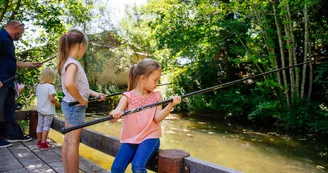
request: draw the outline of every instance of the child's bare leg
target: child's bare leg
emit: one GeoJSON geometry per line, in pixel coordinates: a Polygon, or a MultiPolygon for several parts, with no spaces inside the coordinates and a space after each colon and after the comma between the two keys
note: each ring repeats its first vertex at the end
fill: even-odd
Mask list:
{"type": "Polygon", "coordinates": [[[43,120],[44,122],[44,117],[43,115],[39,113],[38,116],[38,122],[36,131],[37,135],[37,140],[38,142],[42,140],[42,131],[44,123],[43,120]]]}
{"type": "Polygon", "coordinates": [[[49,131],[44,130],[42,133],[42,142],[41,140],[42,143],[46,142],[46,141],[48,134],[49,131]]]}
{"type": "MultiPolygon", "coordinates": [[[[67,155],[68,147],[67,149],[68,143],[69,133],[66,133],[64,137],[64,140],[62,148],[62,160],[64,169],[64,173],[69,173],[68,162],[67,155]]],[[[68,127],[69,126],[66,120],[65,122],[65,127],[68,127]]]]}
{"type": "Polygon", "coordinates": [[[37,132],[37,141],[41,141],[42,139],[42,132],[37,132]]]}
{"type": "Polygon", "coordinates": [[[79,169],[79,150],[80,138],[82,130],[83,129],[79,129],[69,132],[68,144],[67,149],[67,160],[69,161],[68,168],[70,172],[71,173],[78,173],[79,169]]]}

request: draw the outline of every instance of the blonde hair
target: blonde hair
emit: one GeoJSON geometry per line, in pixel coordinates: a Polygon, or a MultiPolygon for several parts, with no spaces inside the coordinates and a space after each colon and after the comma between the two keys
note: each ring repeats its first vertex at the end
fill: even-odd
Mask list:
{"type": "Polygon", "coordinates": [[[130,91],[137,87],[137,83],[138,81],[140,76],[143,75],[146,77],[149,77],[152,72],[156,70],[162,70],[160,64],[156,61],[152,59],[148,58],[146,58],[140,61],[136,64],[131,67],[129,73],[128,87],[128,91],[130,91]]]}
{"type": "Polygon", "coordinates": [[[40,78],[40,82],[41,84],[48,83],[50,84],[53,83],[53,82],[55,78],[55,74],[54,70],[53,70],[50,68],[45,68],[41,73],[40,78]]]}
{"type": "Polygon", "coordinates": [[[88,45],[88,39],[86,35],[81,31],[74,29],[71,30],[64,34],[59,38],[58,55],[58,71],[59,75],[61,75],[61,71],[63,66],[67,60],[68,58],[68,54],[70,49],[77,44],[82,44],[86,46],[88,45]]]}

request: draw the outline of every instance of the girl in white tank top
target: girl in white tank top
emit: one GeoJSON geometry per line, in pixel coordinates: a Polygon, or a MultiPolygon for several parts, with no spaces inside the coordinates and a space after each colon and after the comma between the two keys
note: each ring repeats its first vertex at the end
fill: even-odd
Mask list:
{"type": "MultiPolygon", "coordinates": [[[[88,97],[91,96],[100,97],[99,101],[105,100],[106,98],[104,94],[93,91],[89,89],[89,84],[84,70],[81,65],[76,59],[83,57],[88,45],[88,40],[85,34],[78,30],[71,30],[67,33],[62,35],[59,40],[58,65],[58,72],[61,78],[62,89],[65,95],[62,101],[61,106],[62,111],[65,117],[65,127],[76,125],[83,123],[88,102],[88,97]],[[70,106],[69,107],[68,102],[78,101],[80,105],[70,106]]],[[[79,168],[79,150],[80,138],[82,129],[79,129],[72,131],[65,134],[64,143],[62,149],[62,158],[64,170],[65,173],[72,172],[78,172],[79,168]]]]}

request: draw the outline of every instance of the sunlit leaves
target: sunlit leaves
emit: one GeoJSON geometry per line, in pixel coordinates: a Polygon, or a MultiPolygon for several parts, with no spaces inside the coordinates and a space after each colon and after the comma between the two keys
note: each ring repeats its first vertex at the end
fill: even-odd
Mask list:
{"type": "MultiPolygon", "coordinates": [[[[91,6],[84,4],[84,2],[80,0],[63,0],[59,1],[55,0],[41,0],[37,1],[33,0],[12,0],[14,1],[0,0],[0,15],[4,15],[0,19],[0,23],[3,27],[9,20],[18,20],[25,24],[26,27],[25,32],[25,36],[16,45],[16,56],[19,61],[30,61],[41,62],[53,55],[57,52],[58,37],[64,33],[73,26],[78,26],[90,19],[88,12],[91,6]]],[[[19,99],[24,102],[30,102],[30,100],[34,98],[34,90],[35,86],[38,82],[39,74],[39,69],[35,69],[23,74],[19,75],[19,80],[25,84],[25,88],[24,92],[19,99]]],[[[42,66],[49,66],[54,67],[56,61],[54,60],[42,66]]],[[[21,70],[17,72],[20,74],[21,70]]]]}

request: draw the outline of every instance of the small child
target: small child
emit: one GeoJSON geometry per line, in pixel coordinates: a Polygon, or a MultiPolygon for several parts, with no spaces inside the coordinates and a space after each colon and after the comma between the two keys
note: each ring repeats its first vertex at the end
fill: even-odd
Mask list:
{"type": "MultiPolygon", "coordinates": [[[[146,173],[146,166],[148,161],[156,152],[160,146],[161,128],[160,122],[169,114],[173,106],[181,102],[181,97],[177,96],[172,96],[173,102],[169,103],[164,109],[160,106],[134,113],[123,117],[124,118],[120,140],[122,144],[116,156],[111,169],[111,173],[124,173],[130,161],[132,164],[132,169],[133,173],[146,173]]],[[[114,123],[120,118],[124,110],[129,110],[161,101],[162,99],[160,92],[154,91],[158,84],[159,78],[160,80],[162,70],[160,64],[152,59],[147,58],[142,60],[137,64],[131,67],[129,73],[128,92],[124,92],[122,97],[119,102],[118,106],[109,114],[116,118],[110,121],[114,123]]]]}
{"type": "Polygon", "coordinates": [[[48,68],[45,68],[42,72],[40,76],[40,84],[38,84],[36,89],[37,103],[38,119],[38,123],[36,131],[37,135],[37,140],[38,140],[37,144],[40,149],[47,149],[54,148],[46,142],[47,136],[53,120],[53,118],[56,112],[55,109],[55,105],[59,107],[60,107],[60,104],[55,98],[56,91],[53,82],[55,78],[55,73],[52,69],[48,68]]]}

